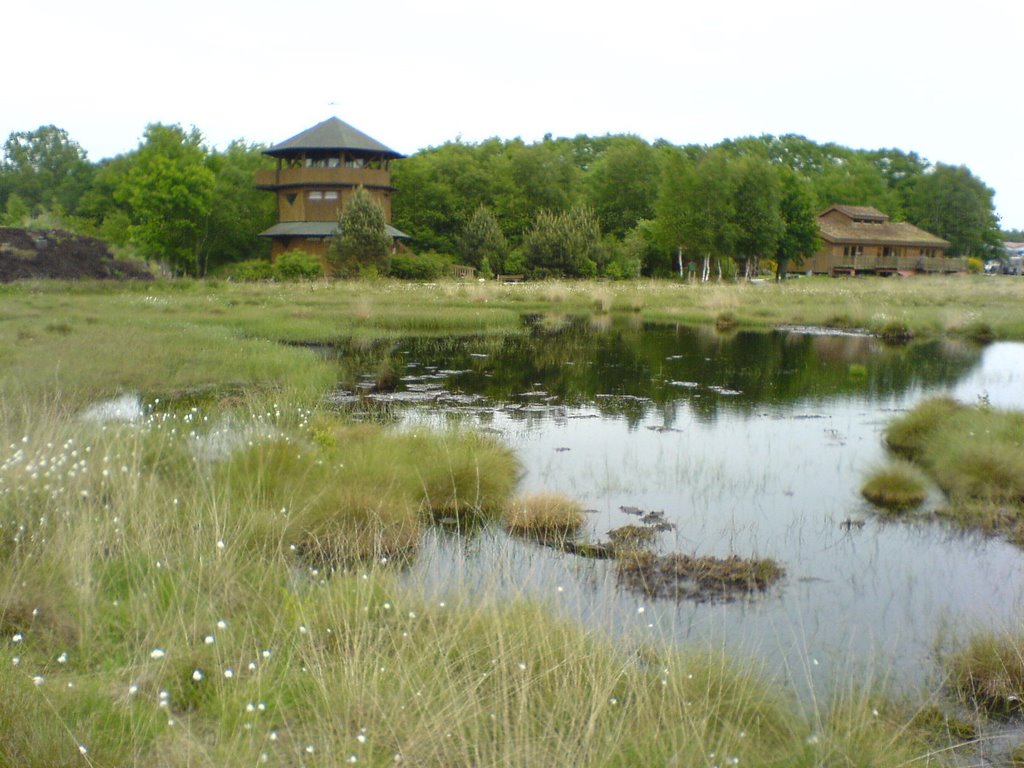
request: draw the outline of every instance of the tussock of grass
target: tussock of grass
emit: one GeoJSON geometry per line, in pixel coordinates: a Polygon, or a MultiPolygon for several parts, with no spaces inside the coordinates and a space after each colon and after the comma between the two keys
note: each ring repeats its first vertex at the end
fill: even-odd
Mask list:
{"type": "Polygon", "coordinates": [[[908,462],[894,462],[888,466],[877,469],[871,473],[861,489],[862,495],[873,504],[894,512],[901,512],[920,505],[927,497],[926,479],[922,471],[908,462]]]}
{"type": "Polygon", "coordinates": [[[914,332],[902,321],[888,321],[882,328],[879,334],[883,341],[890,344],[901,344],[906,343],[914,338],[914,332]]]}
{"type": "Polygon", "coordinates": [[[506,508],[504,516],[505,525],[509,532],[521,536],[543,539],[563,539],[574,536],[584,524],[585,516],[582,506],[575,500],[562,494],[554,493],[537,493],[515,498],[506,508]]]}
{"type": "Polygon", "coordinates": [[[952,414],[960,411],[965,407],[951,397],[941,396],[924,401],[907,414],[893,421],[886,427],[884,435],[886,443],[890,449],[909,459],[915,459],[923,456],[926,446],[934,437],[935,431],[942,422],[952,414]]]}
{"type": "Polygon", "coordinates": [[[738,323],[737,319],[734,313],[730,311],[726,311],[718,314],[715,320],[715,327],[720,330],[730,330],[736,327],[738,323]]]}
{"type": "Polygon", "coordinates": [[[260,441],[231,455],[218,469],[217,479],[234,498],[245,499],[243,520],[234,521],[259,551],[293,550],[322,561],[343,562],[399,553],[414,548],[426,524],[437,517],[480,518],[495,515],[503,508],[518,478],[518,464],[509,450],[492,439],[475,433],[415,434],[396,432],[374,425],[338,425],[324,429],[322,425],[311,429],[316,439],[310,442],[288,438],[260,441]]]}
{"type": "Polygon", "coordinates": [[[1019,636],[985,632],[973,636],[963,648],[945,659],[951,686],[962,700],[990,714],[1008,714],[1021,711],[1024,707],[1024,646],[1019,636]]]}
{"type": "MultiPolygon", "coordinates": [[[[893,450],[911,459],[933,479],[949,496],[949,506],[941,511],[942,515],[962,526],[1005,536],[1016,543],[1024,543],[1024,453],[1019,449],[1024,443],[1024,413],[994,409],[984,405],[969,407],[948,398],[936,398],[922,403],[912,411],[889,425],[885,433],[886,441],[893,450]]],[[[864,491],[877,489],[871,479],[864,491]]]]}

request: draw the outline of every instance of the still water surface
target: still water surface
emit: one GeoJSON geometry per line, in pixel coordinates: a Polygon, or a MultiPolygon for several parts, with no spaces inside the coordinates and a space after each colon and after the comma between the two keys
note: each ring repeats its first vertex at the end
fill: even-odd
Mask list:
{"type": "MultiPolygon", "coordinates": [[[[979,628],[999,628],[1019,618],[1024,601],[1024,552],[1004,542],[954,530],[940,521],[888,522],[879,517],[858,493],[867,472],[887,458],[880,436],[886,422],[928,395],[948,391],[967,403],[986,397],[995,406],[1024,408],[1024,345],[999,343],[982,348],[962,342],[942,341],[892,348],[866,336],[818,335],[793,331],[723,335],[709,329],[570,320],[555,324],[536,322],[527,335],[506,339],[408,340],[369,350],[340,350],[340,355],[369,373],[365,379],[388,384],[372,398],[392,403],[407,428],[458,421],[494,431],[513,447],[523,464],[522,490],[567,492],[590,509],[587,537],[599,541],[610,529],[637,521],[620,507],[663,511],[676,528],[659,536],[660,552],[775,557],[788,569],[785,581],[762,596],[725,604],[653,599],[617,586],[611,563],[582,559],[510,539],[497,530],[469,537],[432,533],[407,577],[439,596],[469,589],[501,595],[527,595],[550,602],[557,610],[619,635],[642,635],[674,644],[724,644],[743,655],[760,659],[806,691],[864,672],[900,685],[921,685],[935,673],[934,649],[979,628]]],[[[927,508],[944,503],[936,490],[927,508]]]]}

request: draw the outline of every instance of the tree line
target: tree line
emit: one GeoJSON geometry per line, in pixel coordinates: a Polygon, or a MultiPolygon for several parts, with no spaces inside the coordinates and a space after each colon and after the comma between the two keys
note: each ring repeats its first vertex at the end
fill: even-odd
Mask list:
{"type": "MultiPolygon", "coordinates": [[[[995,253],[1001,239],[991,190],[965,167],[929,162],[915,153],[893,149],[857,150],[793,135],[752,137],[724,141],[711,147],[646,141],[633,135],[580,136],[531,142],[493,138],[477,143],[450,141],[393,163],[393,224],[410,236],[412,251],[442,254],[487,273],[615,277],[676,275],[691,269],[704,278],[740,271],[753,275],[770,262],[784,272],[817,248],[816,213],[834,203],[871,206],[951,241],[950,254],[984,256],[995,253]]],[[[93,164],[65,130],[50,125],[9,135],[0,162],[0,209],[4,225],[57,226],[98,237],[185,274],[202,275],[235,262],[268,257],[268,246],[255,235],[277,221],[275,196],[252,186],[255,170],[273,165],[260,145],[236,140],[220,151],[207,147],[199,130],[151,123],[135,150],[93,164]]]]}

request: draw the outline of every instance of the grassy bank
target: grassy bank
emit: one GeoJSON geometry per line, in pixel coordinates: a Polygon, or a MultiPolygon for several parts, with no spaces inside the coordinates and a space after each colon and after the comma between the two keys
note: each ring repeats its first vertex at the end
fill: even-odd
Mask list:
{"type": "Polygon", "coordinates": [[[490,335],[496,339],[521,332],[523,315],[591,315],[596,323],[616,312],[644,321],[714,324],[723,320],[740,327],[766,328],[789,324],[865,329],[880,334],[921,337],[947,335],[1024,340],[1024,281],[975,277],[898,279],[799,279],[780,284],[694,284],[659,281],[613,283],[556,281],[514,285],[451,282],[427,285],[381,281],[368,283],[244,284],[180,281],[141,284],[61,283],[23,283],[0,286],[0,364],[20,374],[0,380],[0,396],[16,402],[58,400],[72,409],[126,390],[162,400],[200,393],[210,397],[254,388],[313,401],[337,380],[337,368],[290,344],[330,344],[339,340],[371,342],[406,336],[490,335]]]}

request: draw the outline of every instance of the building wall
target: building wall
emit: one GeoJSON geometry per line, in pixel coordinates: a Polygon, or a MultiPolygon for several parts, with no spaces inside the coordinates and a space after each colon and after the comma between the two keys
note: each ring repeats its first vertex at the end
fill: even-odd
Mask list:
{"type": "MultiPolygon", "coordinates": [[[[334,187],[321,186],[312,188],[287,188],[278,190],[278,220],[282,222],[305,221],[336,221],[357,188],[353,187],[334,187]]],[[[382,209],[386,223],[391,224],[391,189],[366,188],[370,195],[382,209]]]]}
{"type": "Polygon", "coordinates": [[[895,246],[865,242],[856,250],[854,245],[824,242],[820,250],[804,263],[802,269],[819,274],[832,274],[834,270],[853,270],[857,272],[894,271],[907,271],[947,273],[965,271],[966,260],[946,257],[943,248],[930,246],[895,246]]]}

